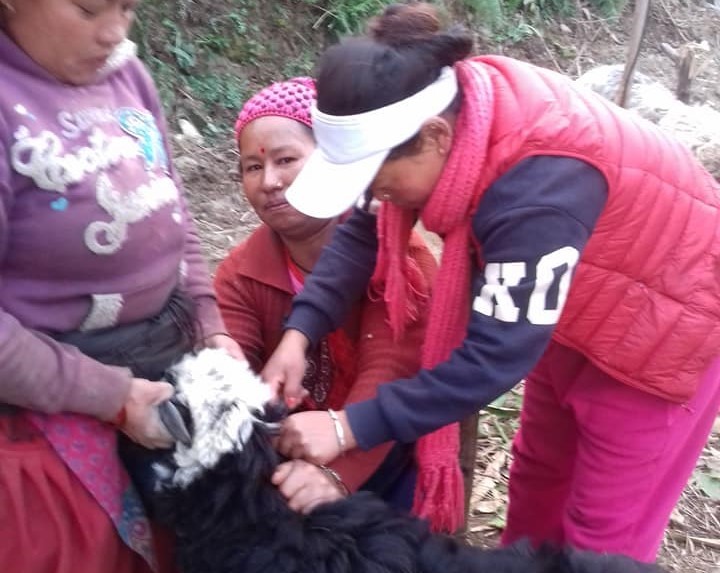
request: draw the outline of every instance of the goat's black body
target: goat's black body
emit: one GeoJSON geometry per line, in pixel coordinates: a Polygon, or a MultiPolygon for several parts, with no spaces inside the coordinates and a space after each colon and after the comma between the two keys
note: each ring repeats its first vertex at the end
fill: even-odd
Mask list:
{"type": "Polygon", "coordinates": [[[507,549],[484,550],[463,545],[451,537],[431,534],[424,521],[396,512],[371,494],[360,493],[343,500],[322,506],[305,517],[289,509],[284,498],[269,480],[278,460],[265,429],[258,424],[243,451],[225,455],[216,466],[184,488],[165,485],[158,494],[159,517],[177,534],[177,559],[183,573],[525,573],[649,573],[659,569],[622,557],[546,549],[535,551],[525,544],[507,549]]]}

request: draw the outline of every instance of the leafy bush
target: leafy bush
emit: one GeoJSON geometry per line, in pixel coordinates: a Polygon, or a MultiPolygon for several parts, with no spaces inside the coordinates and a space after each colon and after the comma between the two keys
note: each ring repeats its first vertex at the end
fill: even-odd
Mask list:
{"type": "Polygon", "coordinates": [[[328,1],[302,0],[307,4],[322,13],[316,24],[322,24],[332,36],[352,35],[363,31],[365,24],[369,18],[381,12],[385,6],[391,4],[393,0],[332,0],[328,1]]]}
{"type": "MultiPolygon", "coordinates": [[[[189,119],[208,134],[216,131],[215,122],[227,123],[245,98],[255,89],[271,81],[291,76],[310,74],[317,56],[327,44],[342,36],[361,32],[369,18],[381,12],[393,0],[278,0],[270,3],[260,0],[146,0],[139,6],[133,38],[138,44],[140,54],[154,76],[169,116],[189,119]]],[[[434,0],[442,9],[476,29],[489,33],[497,42],[513,44],[540,32],[544,22],[572,12],[576,6],[576,0],[434,0]]],[[[589,0],[595,9],[604,13],[617,13],[625,0],[589,0]]]]}
{"type": "MultiPolygon", "coordinates": [[[[217,131],[216,122],[226,123],[257,86],[279,77],[278,60],[282,60],[282,67],[294,75],[309,73],[315,54],[304,47],[298,51],[293,44],[283,53],[277,53],[275,44],[283,38],[272,36],[274,32],[309,26],[304,20],[293,21],[291,1],[266,3],[255,0],[147,0],[139,5],[132,39],[139,45],[139,54],[153,74],[169,116],[189,119],[208,135],[217,131]]],[[[297,43],[304,43],[299,33],[297,43]]]]}
{"type": "MultiPolygon", "coordinates": [[[[489,31],[497,41],[505,43],[516,43],[536,33],[536,28],[541,28],[544,22],[552,22],[558,18],[564,18],[574,15],[580,4],[574,0],[461,0],[463,6],[469,15],[471,21],[489,31]]],[[[605,17],[616,16],[621,12],[625,5],[625,0],[588,0],[591,9],[605,17]]]]}

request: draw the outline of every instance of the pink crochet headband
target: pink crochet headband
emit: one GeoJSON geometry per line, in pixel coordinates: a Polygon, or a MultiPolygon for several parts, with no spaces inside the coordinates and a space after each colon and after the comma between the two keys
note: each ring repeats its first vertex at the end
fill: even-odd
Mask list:
{"type": "Polygon", "coordinates": [[[264,88],[251,97],[243,106],[238,116],[235,126],[235,135],[237,140],[243,128],[254,119],[264,116],[281,116],[296,120],[310,127],[312,123],[310,109],[316,98],[316,92],[314,80],[308,77],[298,77],[284,81],[274,83],[264,88]]]}

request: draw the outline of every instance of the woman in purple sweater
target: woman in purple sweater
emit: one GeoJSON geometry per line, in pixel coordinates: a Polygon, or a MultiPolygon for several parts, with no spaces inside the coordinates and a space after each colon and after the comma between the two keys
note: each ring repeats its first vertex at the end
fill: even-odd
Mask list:
{"type": "Polygon", "coordinates": [[[171,385],[157,381],[179,355],[195,346],[223,347],[241,357],[239,347],[226,335],[200,249],[170,159],[163,117],[154,86],[127,38],[137,0],[0,0],[0,319],[0,529],[4,532],[0,552],[0,570],[43,572],[142,572],[163,569],[142,503],[117,453],[118,434],[124,460],[142,465],[143,450],[170,446],[171,440],[154,407],[172,395],[171,385]]]}

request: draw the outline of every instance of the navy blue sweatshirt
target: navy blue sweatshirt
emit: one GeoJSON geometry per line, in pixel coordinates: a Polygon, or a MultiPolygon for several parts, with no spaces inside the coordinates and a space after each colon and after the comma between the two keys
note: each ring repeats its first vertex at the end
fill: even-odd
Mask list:
{"type": "MultiPolygon", "coordinates": [[[[574,270],[607,199],[607,184],[600,171],[574,158],[541,156],[524,159],[488,188],[472,219],[472,231],[483,252],[484,266],[474,268],[472,286],[473,308],[463,344],[444,362],[431,369],[421,369],[414,378],[396,380],[379,387],[377,398],[347,406],[348,421],[359,446],[365,450],[389,440],[408,442],[478,411],[512,388],[527,375],[545,351],[567,295],[574,270]]],[[[378,246],[375,215],[356,208],[352,216],[338,229],[305,283],[304,290],[294,299],[292,312],[285,326],[303,332],[313,344],[340,325],[347,310],[364,294],[374,269],[378,246]]]]}

